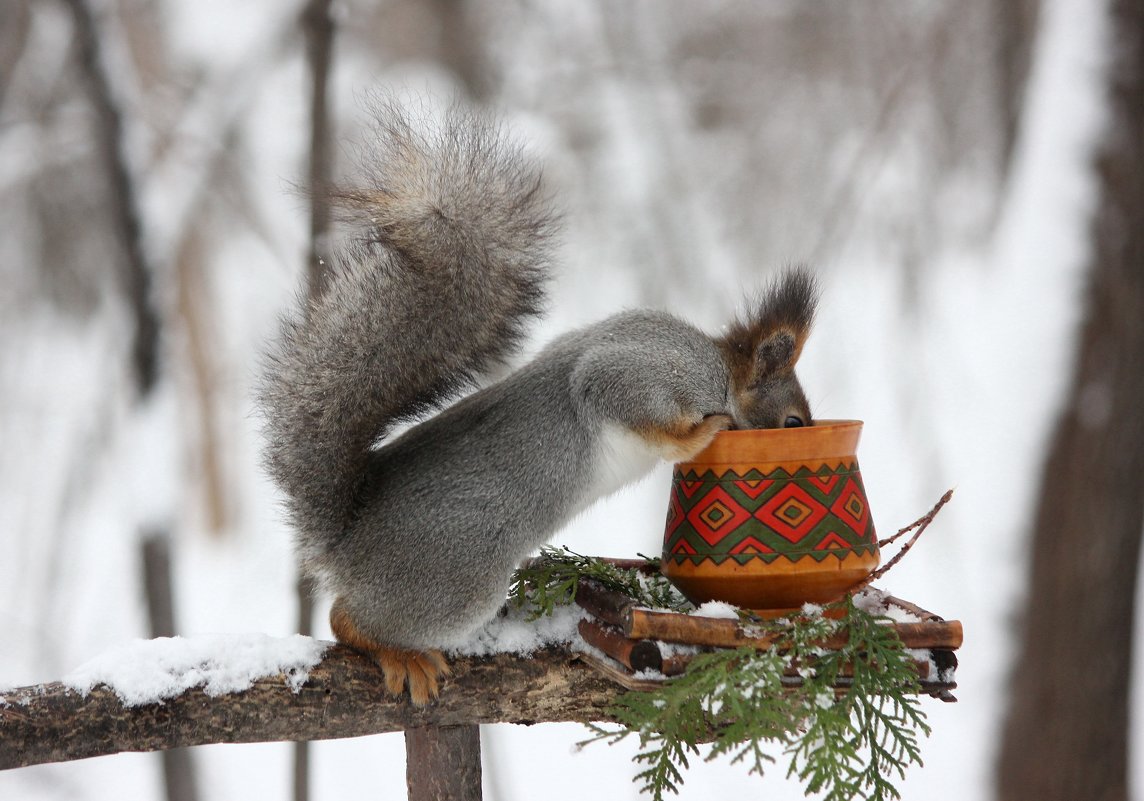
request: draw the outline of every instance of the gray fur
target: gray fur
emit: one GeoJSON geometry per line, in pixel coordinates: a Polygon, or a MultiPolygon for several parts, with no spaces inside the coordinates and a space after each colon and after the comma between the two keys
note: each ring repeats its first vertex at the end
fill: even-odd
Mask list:
{"type": "Polygon", "coordinates": [[[590,502],[615,488],[597,480],[602,454],[617,430],[631,432],[637,445],[662,456],[662,441],[718,415],[741,419],[733,371],[724,357],[726,345],[667,313],[630,311],[558,338],[531,363],[376,447],[395,423],[438,407],[513,351],[527,318],[537,313],[547,269],[552,218],[538,189],[538,173],[487,122],[454,114],[436,134],[417,134],[398,108],[388,105],[379,115],[380,142],[369,188],[338,193],[351,216],[365,223],[357,240],[336,258],[325,296],[285,322],[261,395],[267,422],[269,470],[286,494],[303,565],[336,594],[359,630],[383,644],[418,649],[449,647],[494,615],[504,598],[512,569],[590,502]]]}

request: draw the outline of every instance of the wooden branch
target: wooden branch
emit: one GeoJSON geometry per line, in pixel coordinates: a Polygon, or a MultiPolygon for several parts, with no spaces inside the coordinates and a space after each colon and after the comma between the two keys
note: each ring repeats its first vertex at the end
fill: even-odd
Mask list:
{"type": "MultiPolygon", "coordinates": [[[[693,654],[683,653],[666,656],[661,653],[659,642],[652,640],[632,640],[625,637],[620,629],[590,620],[582,620],[579,624],[579,632],[585,641],[605,653],[627,670],[601,660],[586,659],[589,663],[621,685],[631,690],[645,690],[657,687],[660,680],[637,678],[642,670],[654,670],[668,677],[678,676],[686,671],[693,658],[693,654]]],[[[950,692],[958,686],[945,675],[945,671],[955,669],[958,661],[952,650],[945,648],[931,648],[925,657],[911,660],[918,678],[918,689],[923,693],[949,701],[956,700],[950,692]]],[[[846,689],[852,685],[853,665],[844,665],[835,684],[836,689],[846,689]]],[[[788,667],[784,674],[783,686],[794,687],[801,686],[802,679],[796,667],[788,667]]],[[[834,641],[835,646],[842,644],[839,639],[834,641]]]]}
{"type": "MultiPolygon", "coordinates": [[[[653,639],[717,647],[753,647],[759,650],[766,650],[782,639],[778,634],[755,634],[737,620],[703,618],[635,608],[624,626],[624,636],[639,639],[653,639]]],[[[907,648],[935,648],[956,649],[963,643],[963,630],[960,621],[935,621],[923,623],[896,623],[892,625],[907,648]]],[[[847,644],[849,633],[844,630],[832,635],[822,642],[822,647],[836,650],[847,644]]]]}
{"type": "Polygon", "coordinates": [[[679,671],[669,673],[664,671],[665,661],[656,642],[651,640],[632,640],[625,637],[621,630],[590,620],[581,620],[578,625],[579,632],[586,642],[611,656],[633,671],[652,670],[665,673],[665,675],[676,675],[679,671]]]}
{"type": "Polygon", "coordinates": [[[411,728],[405,732],[408,801],[480,801],[482,797],[480,731],[479,725],[461,726],[434,726],[411,728]]]}
{"type": "Polygon", "coordinates": [[[552,648],[527,657],[503,654],[482,658],[460,658],[452,661],[453,675],[446,680],[439,700],[423,709],[385,695],[379,670],[370,660],[343,646],[332,646],[297,695],[278,677],[259,680],[246,692],[210,697],[199,688],[162,703],[126,708],[109,688],[97,687],[84,697],[58,683],[16,689],[0,696],[0,770],[130,751],[151,751],[199,744],[311,740],[361,736],[427,726],[455,726],[499,722],[526,724],[563,721],[582,722],[610,720],[605,711],[623,691],[567,652],[552,648]]]}
{"type": "MultiPolygon", "coordinates": [[[[770,648],[778,638],[774,635],[755,632],[738,620],[702,617],[643,608],[624,594],[607,589],[591,578],[581,578],[577,588],[576,603],[601,621],[618,627],[625,638],[640,640],[656,640],[703,646],[735,648],[749,646],[762,650],[770,648]]],[[[906,648],[932,648],[952,650],[961,647],[963,640],[963,628],[960,621],[947,621],[912,604],[890,596],[887,603],[916,615],[924,622],[917,623],[894,623],[894,627],[906,648]]],[[[837,649],[846,643],[848,634],[840,631],[822,644],[827,649],[837,649]]]]}

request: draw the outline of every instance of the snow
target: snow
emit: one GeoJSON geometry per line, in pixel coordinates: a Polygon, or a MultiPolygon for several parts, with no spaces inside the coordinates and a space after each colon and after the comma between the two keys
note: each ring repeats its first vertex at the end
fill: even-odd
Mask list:
{"type": "Polygon", "coordinates": [[[905,653],[911,657],[915,662],[928,665],[928,675],[941,682],[952,682],[956,680],[956,671],[952,668],[943,671],[938,669],[930,650],[926,649],[905,649],[905,653]]]}
{"type": "Polygon", "coordinates": [[[453,647],[448,653],[457,655],[486,656],[498,653],[511,653],[527,655],[550,646],[575,644],[579,647],[586,647],[577,630],[578,622],[588,616],[578,605],[555,607],[553,614],[529,622],[524,611],[510,607],[501,615],[481,628],[468,640],[453,647]]]}
{"type": "Polygon", "coordinates": [[[717,601],[707,601],[688,613],[693,616],[721,619],[728,619],[739,620],[739,609],[733,605],[725,602],[717,601]]]}
{"type": "Polygon", "coordinates": [[[854,596],[854,602],[856,606],[873,615],[885,617],[896,623],[913,623],[922,622],[923,619],[913,612],[889,601],[891,593],[875,588],[869,587],[854,596]]]}
{"type": "Polygon", "coordinates": [[[106,685],[129,707],[159,702],[175,697],[192,688],[200,687],[211,697],[250,689],[258,679],[283,675],[287,685],[297,692],[307,679],[311,669],[320,662],[330,643],[299,635],[276,637],[256,633],[206,635],[138,640],[109,650],[87,662],[63,678],[63,684],[85,695],[98,685],[106,685]]]}

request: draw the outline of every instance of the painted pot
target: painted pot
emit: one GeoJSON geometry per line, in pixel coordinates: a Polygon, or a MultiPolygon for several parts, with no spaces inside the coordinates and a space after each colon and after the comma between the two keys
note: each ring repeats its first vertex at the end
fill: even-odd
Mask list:
{"type": "Polygon", "coordinates": [[[709,446],[691,461],[675,464],[662,559],[662,572],[696,605],[714,599],[758,611],[785,610],[835,600],[862,582],[879,564],[877,538],[856,455],[862,425],[860,421],[824,420],[811,427],[720,432],[709,446]]]}

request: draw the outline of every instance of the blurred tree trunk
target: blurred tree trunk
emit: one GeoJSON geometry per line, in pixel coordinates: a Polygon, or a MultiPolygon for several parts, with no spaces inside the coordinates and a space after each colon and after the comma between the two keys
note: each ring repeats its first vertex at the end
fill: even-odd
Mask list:
{"type": "MultiPolygon", "coordinates": [[[[176,635],[173,583],[171,558],[170,531],[153,530],[144,533],[141,545],[145,598],[150,624],[150,637],[172,637],[176,635]]],[[[167,801],[199,801],[194,760],[190,748],[170,748],[161,752],[165,792],[167,801]]]]}
{"type": "Polygon", "coordinates": [[[114,96],[103,60],[100,37],[92,10],[84,0],[64,0],[72,15],[82,75],[90,102],[96,115],[94,138],[99,157],[108,175],[110,190],[108,201],[114,217],[114,228],[124,255],[123,270],[124,291],[135,327],[131,350],[133,368],[140,398],[146,398],[157,383],[159,368],[160,321],[151,299],[152,272],[145,255],[136,188],[125,154],[123,116],[114,96]]]}
{"type": "Polygon", "coordinates": [[[1031,65],[1039,14],[1040,0],[996,0],[994,7],[997,35],[997,51],[996,66],[998,82],[998,98],[1002,129],[1002,166],[1007,169],[1018,137],[1026,86],[1031,65]]]}
{"type": "Polygon", "coordinates": [[[438,25],[439,34],[435,58],[448,68],[463,87],[471,102],[487,99],[494,89],[492,76],[488,74],[487,65],[482,53],[481,42],[482,33],[468,12],[466,0],[433,0],[425,6],[434,17],[438,25]]]}
{"type": "Polygon", "coordinates": [[[30,29],[31,17],[28,0],[10,0],[0,6],[0,109],[3,108],[6,91],[11,81],[15,68],[25,49],[30,29]]]}
{"type": "Polygon", "coordinates": [[[1136,578],[1144,516],[1144,224],[1144,0],[1112,0],[1110,30],[1114,38],[1109,71],[1109,124],[1097,163],[1100,196],[1094,222],[1087,316],[1081,331],[1072,387],[1046,462],[1033,531],[1031,580],[1009,716],[1004,731],[999,767],[999,798],[1006,799],[1117,801],[1127,798],[1128,707],[1136,578]]]}
{"type": "MultiPolygon", "coordinates": [[[[308,180],[310,196],[310,236],[306,259],[307,291],[311,299],[319,298],[324,288],[327,274],[323,257],[327,251],[330,222],[329,194],[332,181],[329,83],[333,57],[335,25],[331,10],[331,0],[310,0],[304,8],[300,21],[305,41],[310,83],[310,141],[308,180]]],[[[310,801],[310,749],[307,740],[295,742],[293,766],[293,801],[310,801]]],[[[312,635],[315,585],[308,576],[299,572],[296,585],[296,595],[298,602],[298,633],[312,635]]]]}

